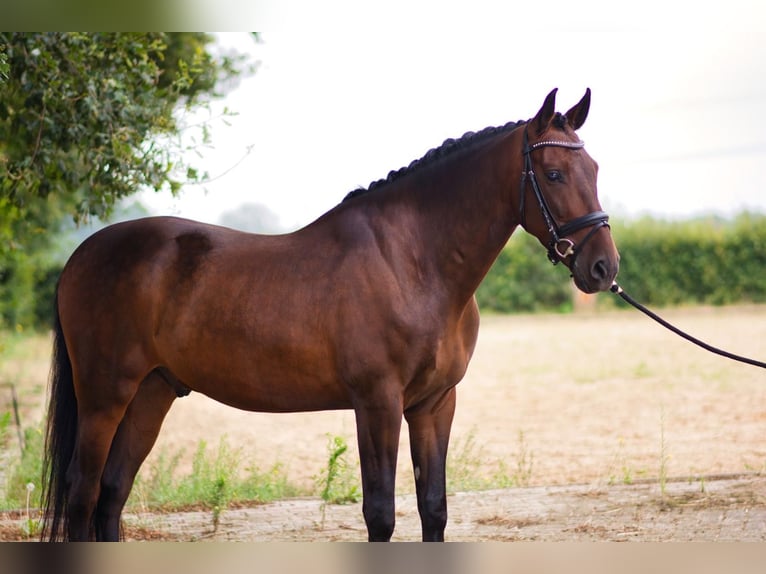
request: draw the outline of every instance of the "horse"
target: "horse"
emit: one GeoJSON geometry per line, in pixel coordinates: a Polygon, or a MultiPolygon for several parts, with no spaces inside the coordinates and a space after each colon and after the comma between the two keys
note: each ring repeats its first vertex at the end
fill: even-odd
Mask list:
{"type": "Polygon", "coordinates": [[[596,193],[597,166],[576,134],[588,115],[591,89],[565,114],[555,111],[555,88],[532,119],[489,128],[448,141],[412,163],[363,189],[352,191],[335,207],[302,229],[282,235],[251,234],[174,217],[151,217],[110,225],[86,239],[69,258],[57,282],[53,350],[44,461],[43,540],[114,541],[121,538],[121,514],[140,466],[152,448],[173,401],[194,391],[241,410],[278,413],[341,409],[354,409],[362,483],[362,511],[369,541],[389,541],[395,528],[395,473],[402,419],[407,421],[423,541],[443,541],[447,521],[446,458],[456,399],[456,386],[464,376],[476,344],[480,319],[474,292],[518,225],[539,239],[552,262],[567,266],[577,287],[588,294],[608,290],[616,276],[620,259],[596,193]]]}

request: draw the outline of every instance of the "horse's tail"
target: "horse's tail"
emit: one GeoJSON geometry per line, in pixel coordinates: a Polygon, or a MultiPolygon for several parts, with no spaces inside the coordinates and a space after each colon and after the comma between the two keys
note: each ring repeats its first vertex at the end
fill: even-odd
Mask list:
{"type": "Polygon", "coordinates": [[[62,329],[58,309],[58,288],[57,286],[54,305],[54,332],[52,361],[50,375],[50,391],[43,465],[43,526],[41,532],[41,540],[57,541],[65,539],[68,527],[67,504],[69,486],[66,479],[67,472],[74,450],[77,428],[77,405],[74,391],[72,367],[62,329]]]}

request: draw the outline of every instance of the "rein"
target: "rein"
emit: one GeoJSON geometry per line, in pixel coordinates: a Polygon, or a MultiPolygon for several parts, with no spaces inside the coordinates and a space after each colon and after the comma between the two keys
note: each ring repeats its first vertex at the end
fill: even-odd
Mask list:
{"type": "Polygon", "coordinates": [[[666,321],[627,294],[619,284],[615,281],[610,288],[611,292],[616,294],[629,304],[674,333],[696,345],[708,351],[732,360],[748,364],[762,368],[766,368],[766,363],[731,353],[715,347],[692,336],[666,321]]]}
{"type": "Polygon", "coordinates": [[[608,221],[609,217],[605,211],[597,211],[589,213],[559,226],[556,222],[548,205],[542,193],[532,166],[531,152],[542,147],[559,147],[576,150],[584,148],[584,141],[572,142],[560,140],[543,140],[530,145],[528,141],[527,129],[525,128],[523,138],[524,167],[522,173],[520,200],[519,204],[521,224],[526,229],[525,197],[526,193],[526,182],[530,182],[533,193],[540,209],[551,239],[548,245],[548,258],[554,265],[570,256],[573,262],[583,245],[602,227],[609,227],[608,221]],[[566,237],[588,227],[592,228],[577,247],[572,240],[566,237]]]}

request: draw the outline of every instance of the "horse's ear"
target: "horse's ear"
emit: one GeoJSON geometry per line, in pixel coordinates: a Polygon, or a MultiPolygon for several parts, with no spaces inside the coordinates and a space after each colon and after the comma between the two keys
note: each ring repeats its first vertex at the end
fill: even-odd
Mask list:
{"type": "Polygon", "coordinates": [[[530,123],[531,123],[538,135],[542,134],[548,126],[555,113],[555,101],[558,88],[554,88],[547,96],[541,108],[530,123]]]}
{"type": "Polygon", "coordinates": [[[585,93],[581,100],[566,113],[566,116],[570,124],[574,130],[579,129],[584,123],[587,117],[590,105],[591,93],[590,88],[587,88],[585,93]]]}

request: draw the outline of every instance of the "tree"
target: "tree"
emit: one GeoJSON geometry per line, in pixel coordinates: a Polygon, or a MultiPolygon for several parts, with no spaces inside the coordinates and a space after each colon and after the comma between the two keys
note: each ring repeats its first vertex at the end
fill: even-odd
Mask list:
{"type": "Polygon", "coordinates": [[[6,54],[0,52],[0,84],[7,80],[10,67],[8,63],[6,54]]]}
{"type": "Polygon", "coordinates": [[[174,112],[178,106],[194,107],[216,93],[215,88],[222,80],[235,74],[232,58],[216,60],[206,49],[212,38],[204,34],[160,34],[13,33],[0,35],[9,67],[9,76],[0,95],[0,163],[6,172],[0,183],[0,208],[4,221],[26,214],[39,199],[61,203],[77,217],[106,215],[118,199],[145,187],[178,191],[181,184],[180,176],[194,179],[195,173],[191,169],[182,174],[168,150],[152,142],[155,137],[177,133],[178,127],[174,112]]]}
{"type": "Polygon", "coordinates": [[[171,143],[180,130],[177,110],[198,108],[217,95],[225,81],[237,77],[241,57],[215,57],[209,50],[213,37],[197,33],[0,33],[0,254],[0,288],[7,288],[11,277],[18,277],[22,262],[38,255],[64,220],[107,216],[118,200],[145,188],[178,192],[184,181],[195,181],[201,177],[191,166],[183,165],[171,143]]]}

